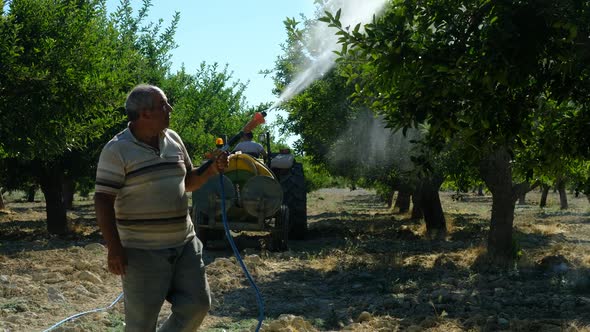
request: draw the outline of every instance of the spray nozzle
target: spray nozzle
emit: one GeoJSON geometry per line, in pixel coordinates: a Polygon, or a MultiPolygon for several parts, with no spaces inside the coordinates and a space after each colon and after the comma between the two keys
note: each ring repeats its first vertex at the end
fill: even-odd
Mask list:
{"type": "Polygon", "coordinates": [[[242,132],[247,133],[251,132],[251,131],[259,125],[265,123],[265,120],[266,112],[256,112],[253,117],[246,125],[242,130],[242,132]]]}

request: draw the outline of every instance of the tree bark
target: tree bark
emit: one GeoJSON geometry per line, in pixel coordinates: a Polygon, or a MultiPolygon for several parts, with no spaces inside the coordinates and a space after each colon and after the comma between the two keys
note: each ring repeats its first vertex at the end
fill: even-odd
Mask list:
{"type": "Polygon", "coordinates": [[[388,199],[387,200],[387,205],[388,209],[391,209],[394,205],[394,200],[395,192],[396,191],[392,190],[390,195],[388,199]]]}
{"type": "Polygon", "coordinates": [[[65,176],[62,185],[63,195],[63,199],[64,205],[67,210],[72,209],[73,205],[74,196],[75,190],[75,184],[72,178],[68,176],[65,176]]]}
{"type": "Polygon", "coordinates": [[[35,196],[37,188],[34,184],[33,186],[30,186],[27,191],[27,202],[34,202],[35,198],[35,196]]]}
{"type": "Polygon", "coordinates": [[[419,201],[417,197],[416,192],[412,197],[412,206],[411,219],[415,220],[419,220],[423,218],[423,211],[419,201]]]}
{"type": "Polygon", "coordinates": [[[541,208],[546,207],[547,203],[548,194],[550,189],[550,186],[545,184],[542,185],[542,190],[540,202],[540,206],[541,208]]]}
{"type": "Polygon", "coordinates": [[[0,190],[0,210],[4,210],[6,208],[3,198],[2,190],[0,190]]]}
{"type": "Polygon", "coordinates": [[[423,213],[428,237],[432,239],[444,239],[447,234],[446,222],[442,208],[439,193],[439,189],[443,182],[443,177],[434,176],[433,177],[421,180],[414,192],[414,200],[422,211],[423,213]]]}
{"type": "Polygon", "coordinates": [[[568,203],[566,189],[566,181],[563,179],[559,179],[556,184],[557,189],[558,189],[560,200],[560,209],[564,210],[569,208],[568,207],[568,203]]]}
{"type": "Polygon", "coordinates": [[[506,147],[501,147],[485,158],[481,161],[480,166],[481,175],[492,194],[492,209],[490,229],[488,237],[488,253],[494,262],[504,265],[514,260],[514,251],[512,238],[515,203],[518,196],[523,188],[518,187],[513,187],[512,180],[512,170],[510,165],[511,157],[506,147]]]}
{"type": "Polygon", "coordinates": [[[526,205],[526,194],[531,190],[535,188],[538,184],[534,184],[532,187],[527,180],[520,185],[520,187],[521,189],[518,196],[518,205],[526,205]]]}
{"type": "Polygon", "coordinates": [[[478,191],[477,195],[480,196],[484,196],[483,187],[483,185],[479,185],[478,190],[478,191]]]}
{"type": "Polygon", "coordinates": [[[50,164],[40,170],[40,181],[41,189],[44,195],[46,203],[47,225],[47,229],[50,234],[65,234],[69,232],[66,214],[66,209],[63,200],[62,184],[63,180],[63,169],[58,165],[54,164],[50,164]]]}
{"type": "Polygon", "coordinates": [[[524,192],[520,194],[518,200],[518,205],[526,205],[526,192],[524,192]]]}
{"type": "Polygon", "coordinates": [[[403,189],[399,189],[397,197],[394,206],[394,208],[399,208],[399,213],[405,213],[409,211],[410,205],[411,192],[407,190],[403,189]]]}

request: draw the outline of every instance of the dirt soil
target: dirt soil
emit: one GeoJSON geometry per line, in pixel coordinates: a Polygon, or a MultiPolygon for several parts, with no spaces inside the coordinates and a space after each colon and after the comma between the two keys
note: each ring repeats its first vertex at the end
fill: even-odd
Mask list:
{"type": "MultiPolygon", "coordinates": [[[[446,241],[431,241],[425,238],[423,224],[389,209],[370,190],[324,189],[308,195],[309,234],[307,240],[290,242],[290,251],[279,253],[265,251],[265,235],[242,234],[236,238],[245,261],[264,297],[266,318],[261,331],[590,331],[590,207],[586,198],[569,196],[570,209],[559,211],[556,193],[549,197],[549,208],[538,208],[539,193],[528,194],[526,205],[517,205],[515,221],[515,242],[519,259],[512,269],[501,271],[489,267],[479,258],[484,253],[490,215],[491,197],[468,194],[459,201],[452,200],[452,193],[440,193],[450,232],[446,241]]],[[[77,200],[69,216],[74,233],[65,237],[49,236],[45,230],[45,215],[43,202],[27,203],[8,196],[8,210],[0,211],[0,331],[43,331],[65,318],[80,312],[109,306],[121,292],[121,280],[106,270],[106,251],[96,225],[91,200],[77,200]]],[[[202,327],[202,331],[254,331],[258,314],[255,296],[228,246],[224,242],[212,244],[204,253],[213,296],[213,307],[202,327]]],[[[123,305],[121,300],[108,310],[87,315],[59,326],[54,331],[123,331],[123,305]]],[[[159,318],[164,319],[170,311],[166,304],[159,318]]]]}

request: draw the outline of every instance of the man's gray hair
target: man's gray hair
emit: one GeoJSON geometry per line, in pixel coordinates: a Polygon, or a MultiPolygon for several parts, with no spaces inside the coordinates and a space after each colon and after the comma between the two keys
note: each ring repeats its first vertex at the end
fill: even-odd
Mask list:
{"type": "Polygon", "coordinates": [[[126,112],[128,117],[129,121],[136,121],[139,117],[139,112],[145,109],[149,109],[153,108],[154,93],[158,92],[163,95],[163,91],[156,86],[145,84],[140,84],[132,89],[132,91],[128,94],[125,105],[126,112]]]}

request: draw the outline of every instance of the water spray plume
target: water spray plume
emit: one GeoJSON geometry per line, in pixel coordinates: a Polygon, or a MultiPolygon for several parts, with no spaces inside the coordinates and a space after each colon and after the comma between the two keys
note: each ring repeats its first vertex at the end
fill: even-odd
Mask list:
{"type": "Polygon", "coordinates": [[[375,116],[369,109],[357,114],[357,117],[348,124],[348,128],[344,130],[339,138],[335,140],[329,154],[330,163],[336,168],[342,167],[349,168],[355,165],[362,165],[361,169],[374,171],[377,167],[394,168],[403,174],[412,171],[415,167],[411,157],[419,153],[413,141],[421,140],[422,134],[416,129],[409,128],[405,136],[401,130],[394,131],[386,126],[386,122],[383,116],[375,116]]]}
{"type": "MultiPolygon", "coordinates": [[[[306,88],[314,81],[326,73],[335,63],[337,56],[334,52],[339,50],[337,32],[336,28],[329,27],[326,22],[316,21],[310,30],[307,48],[314,51],[315,56],[307,67],[301,69],[292,82],[284,89],[279,98],[269,109],[270,110],[289,100],[306,88]]],[[[322,10],[334,13],[341,9],[340,21],[343,27],[353,28],[360,23],[360,32],[364,31],[364,25],[371,22],[374,16],[378,16],[382,11],[387,0],[365,0],[361,1],[339,0],[333,0],[327,2],[322,10]]]]}

